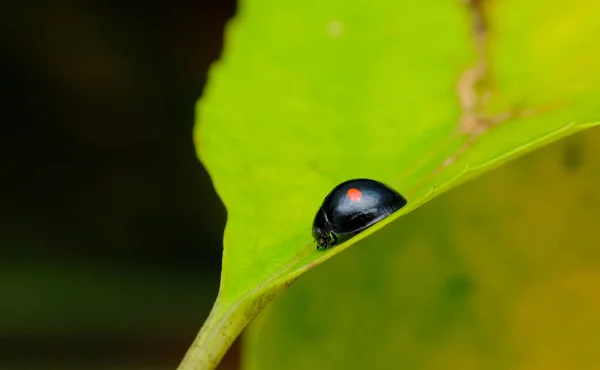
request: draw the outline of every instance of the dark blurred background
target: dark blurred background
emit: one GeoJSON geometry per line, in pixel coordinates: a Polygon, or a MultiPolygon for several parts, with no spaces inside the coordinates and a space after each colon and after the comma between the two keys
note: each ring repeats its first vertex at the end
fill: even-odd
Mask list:
{"type": "MultiPolygon", "coordinates": [[[[2,130],[0,145],[0,369],[175,369],[208,313],[218,289],[225,210],[195,152],[192,139],[195,103],[202,93],[209,66],[220,56],[225,23],[235,12],[234,0],[182,2],[130,3],[50,0],[45,2],[4,2],[0,5],[1,41],[2,130]]],[[[234,346],[220,368],[236,368],[238,346],[234,346]]]]}

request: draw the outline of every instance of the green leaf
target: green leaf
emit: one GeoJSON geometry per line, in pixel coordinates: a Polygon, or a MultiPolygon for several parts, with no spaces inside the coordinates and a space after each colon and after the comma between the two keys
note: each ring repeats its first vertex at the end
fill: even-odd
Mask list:
{"type": "Polygon", "coordinates": [[[600,369],[600,298],[597,292],[600,285],[600,234],[597,226],[600,214],[600,129],[594,129],[534,153],[448,193],[407,216],[324,265],[307,274],[261,314],[250,326],[244,338],[243,370],[353,369],[470,370],[497,369],[600,369]]]}
{"type": "Polygon", "coordinates": [[[240,2],[239,13],[227,29],[224,57],[211,71],[208,87],[198,105],[195,136],[198,153],[228,211],[220,292],[213,311],[181,365],[180,369],[213,368],[243,327],[267,304],[303,273],[411,211],[446,190],[523,153],[583,129],[599,118],[600,78],[599,26],[590,16],[595,13],[580,0],[567,4],[553,0],[522,3],[516,0],[492,2],[490,7],[480,7],[481,1],[468,2],[450,1],[331,1],[309,0],[294,2],[249,0],[240,2]],[[351,240],[323,253],[316,250],[311,238],[312,219],[325,195],[338,183],[361,176],[387,182],[408,198],[408,206],[351,240]]]}

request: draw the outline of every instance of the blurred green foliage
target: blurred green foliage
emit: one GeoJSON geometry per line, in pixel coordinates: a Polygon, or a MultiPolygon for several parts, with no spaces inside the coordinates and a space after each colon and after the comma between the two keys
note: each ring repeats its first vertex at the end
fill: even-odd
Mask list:
{"type": "MultiPolygon", "coordinates": [[[[0,94],[2,98],[2,129],[0,145],[0,370],[73,369],[174,369],[208,312],[218,289],[222,235],[226,215],[208,177],[195,155],[192,137],[194,102],[201,94],[208,67],[219,55],[224,21],[234,13],[235,0],[134,4],[123,2],[51,1],[3,2],[0,13],[0,94]]],[[[233,357],[224,366],[236,365],[236,350],[233,357]]]]}

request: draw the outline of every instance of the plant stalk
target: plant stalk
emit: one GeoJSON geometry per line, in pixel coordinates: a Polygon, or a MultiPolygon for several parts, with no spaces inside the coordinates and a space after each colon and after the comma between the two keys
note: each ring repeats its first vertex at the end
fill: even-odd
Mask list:
{"type": "Polygon", "coordinates": [[[209,316],[203,325],[195,339],[177,369],[178,370],[211,370],[215,369],[229,348],[249,321],[247,315],[241,314],[240,313],[236,304],[230,307],[221,307],[218,297],[209,316]]]}

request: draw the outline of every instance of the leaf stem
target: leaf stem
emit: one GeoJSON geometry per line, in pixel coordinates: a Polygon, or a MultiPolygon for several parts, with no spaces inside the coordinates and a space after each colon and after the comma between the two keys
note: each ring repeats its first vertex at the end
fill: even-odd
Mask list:
{"type": "Polygon", "coordinates": [[[248,322],[249,320],[248,315],[244,315],[238,308],[239,302],[229,307],[222,307],[218,297],[209,316],[203,325],[195,339],[177,369],[178,370],[210,370],[215,369],[229,348],[248,322]]]}

